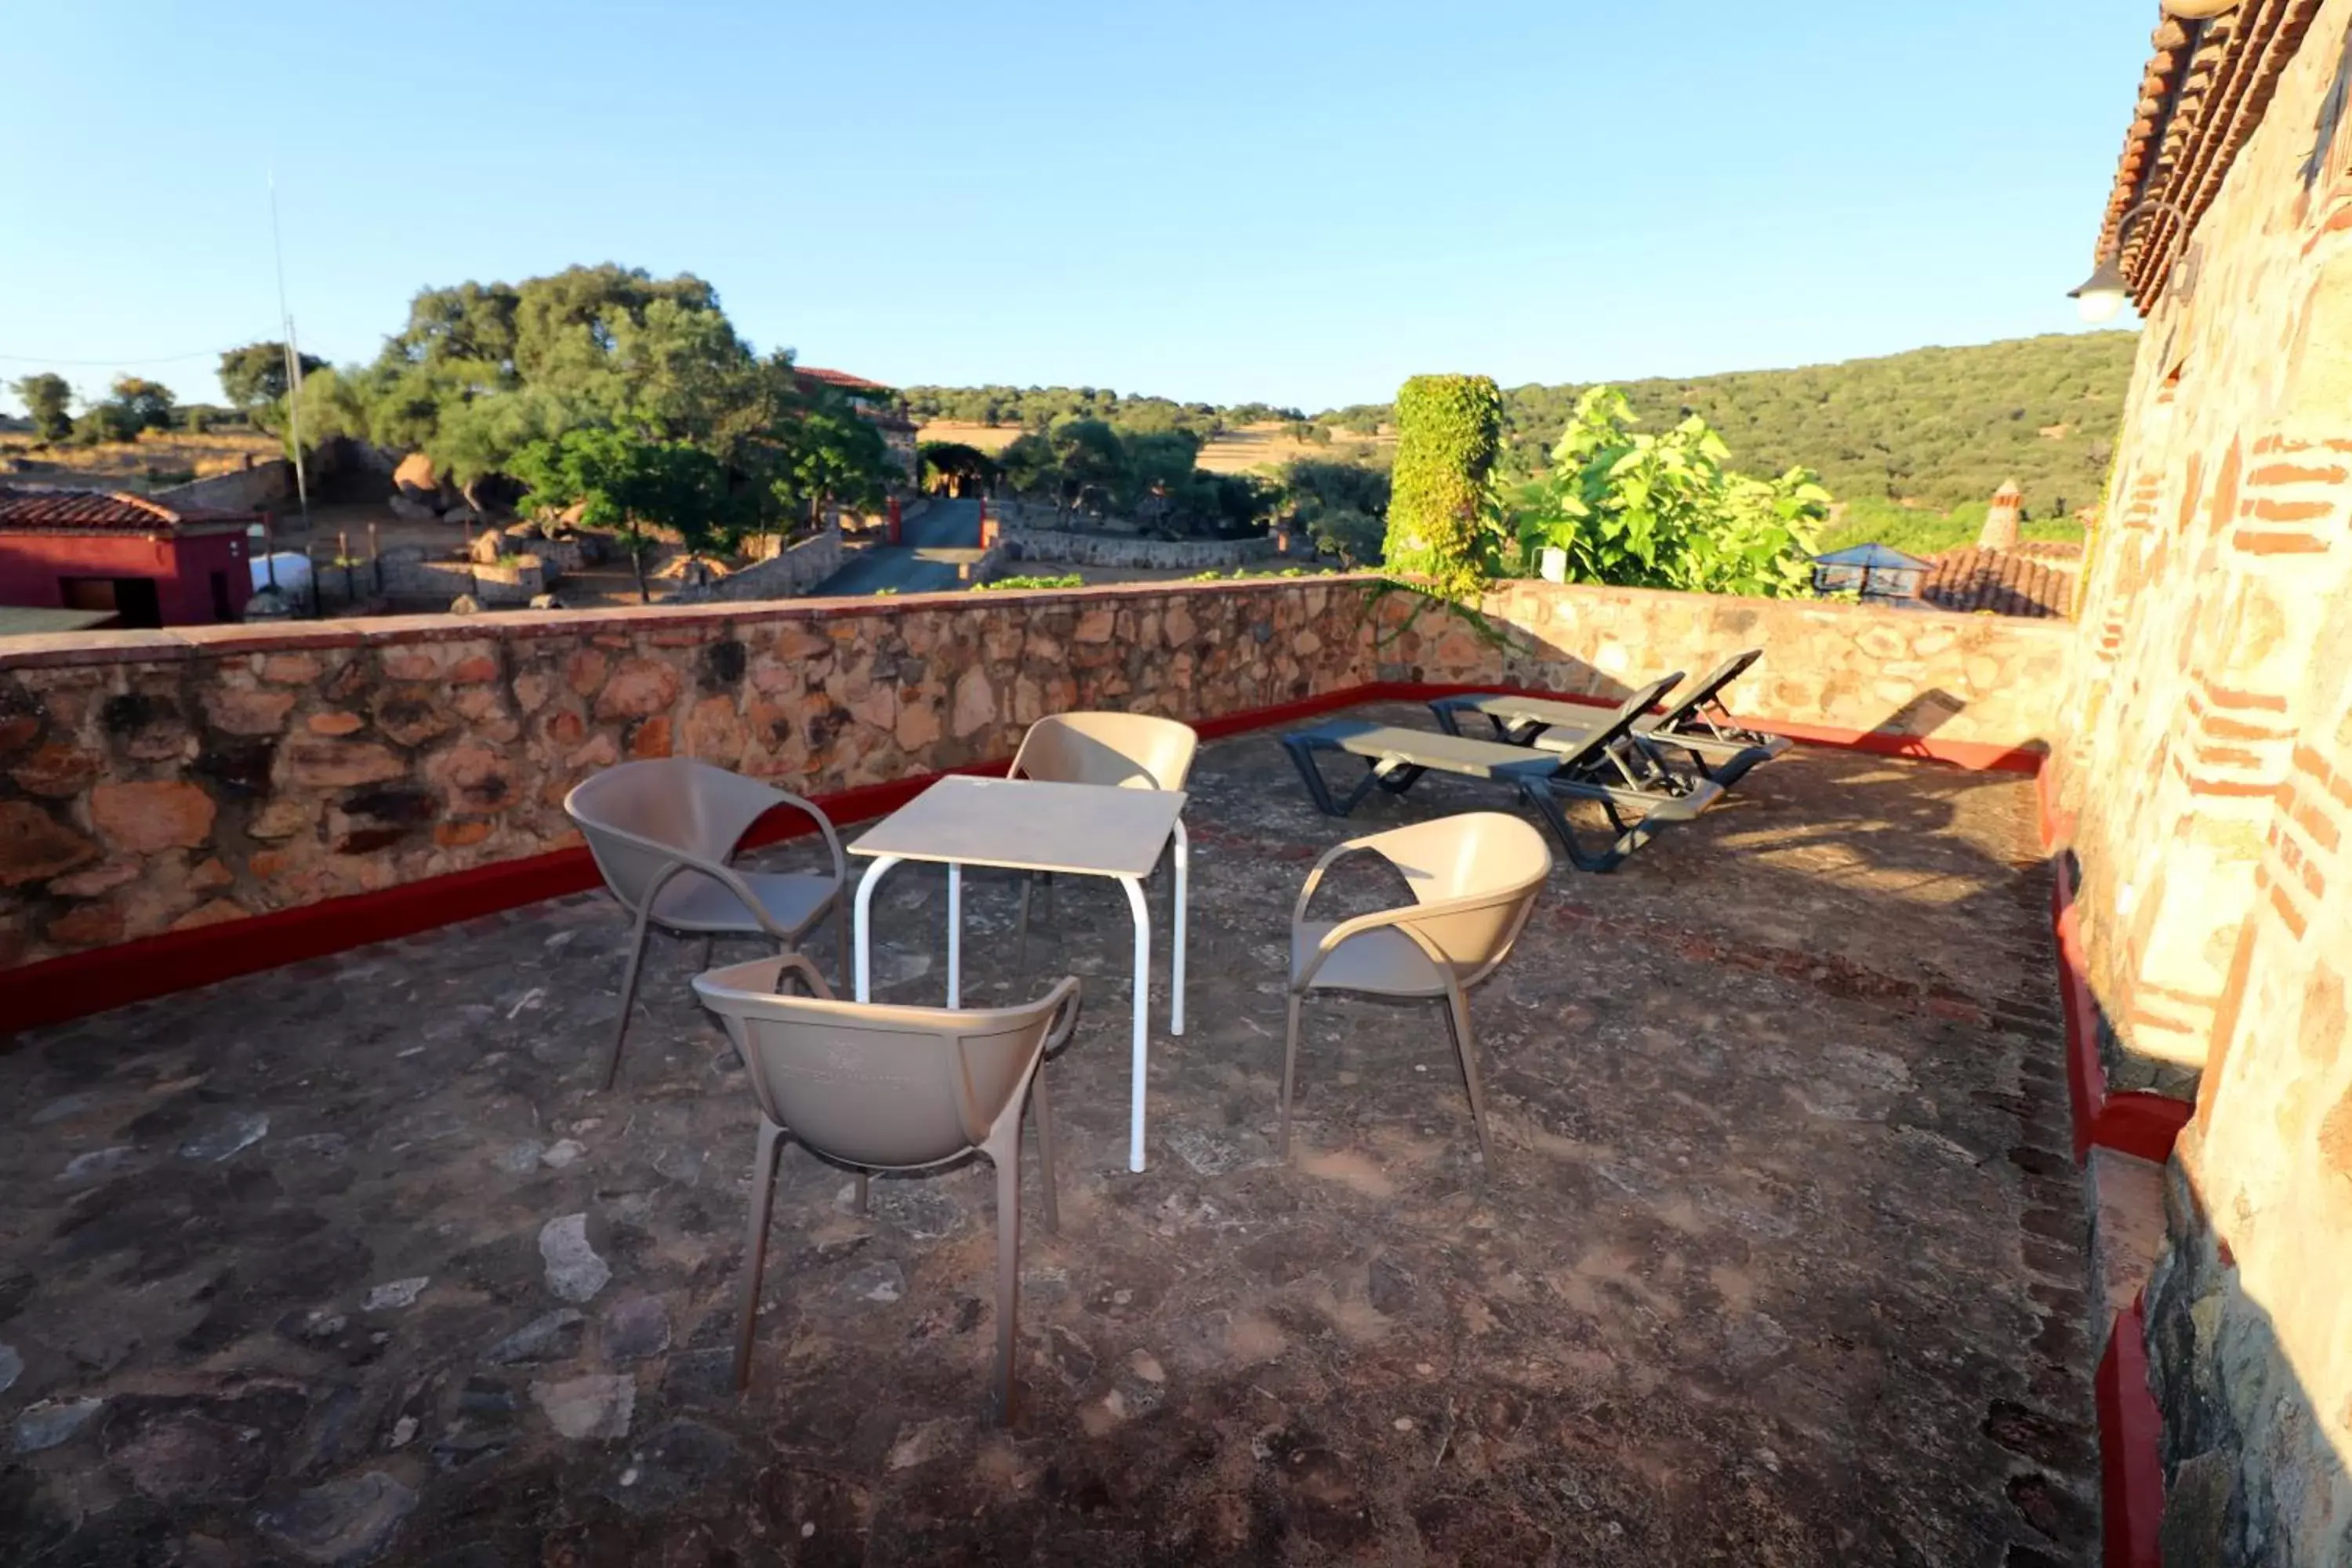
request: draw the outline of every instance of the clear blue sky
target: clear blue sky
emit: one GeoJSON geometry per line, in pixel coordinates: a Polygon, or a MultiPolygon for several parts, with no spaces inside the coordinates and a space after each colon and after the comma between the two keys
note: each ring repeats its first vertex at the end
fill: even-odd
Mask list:
{"type": "Polygon", "coordinates": [[[1084,5],[425,3],[390,6],[75,2],[11,6],[5,22],[9,155],[0,217],[0,378],[53,366],[91,393],[124,369],[164,380],[187,401],[217,396],[210,352],[276,331],[266,173],[277,169],[289,296],[305,349],[339,362],[372,358],[417,289],[605,260],[704,276],[753,343],[896,383],[1091,384],[1195,399],[1328,405],[1386,399],[1409,373],[1481,370],[1510,384],[1770,367],[2068,329],[2158,13],[2153,0],[1673,4],[1084,5]]]}

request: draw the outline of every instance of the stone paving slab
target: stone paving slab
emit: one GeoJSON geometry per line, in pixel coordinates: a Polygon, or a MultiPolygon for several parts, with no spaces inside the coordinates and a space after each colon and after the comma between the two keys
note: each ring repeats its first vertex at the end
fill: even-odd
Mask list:
{"type": "MultiPolygon", "coordinates": [[[[2067,1147],[2044,869],[2033,857],[2029,782],[1805,749],[1749,776],[1732,803],[1601,878],[1558,868],[1517,953],[1472,1000],[1497,1136],[1496,1169],[1484,1168],[1442,1026],[1432,1008],[1320,996],[1307,1004],[1296,1160],[1273,1157],[1285,921],[1307,861],[1339,837],[1503,798],[1442,778],[1339,825],[1312,813],[1271,735],[1205,747],[1194,776],[1192,1034],[1154,1043],[1150,1172],[1125,1173],[1129,919],[1115,889],[1064,885],[1033,978],[1008,973],[1013,879],[968,879],[970,999],[1004,999],[1079,973],[1088,1016],[1053,1078],[1064,1151],[1061,1235],[1026,1237],[1017,1425],[991,1430],[992,1188],[984,1164],[877,1184],[861,1218],[845,1173],[786,1155],[751,1394],[732,1391],[730,1343],[756,1116],[723,1035],[690,998],[699,943],[656,942],[616,1093],[597,1093],[627,930],[602,895],[568,899],[23,1036],[0,1061],[0,1563],[2088,1563],[2096,1533],[2082,1204],[2067,1147]]],[[[937,998],[945,878],[908,866],[879,900],[877,973],[889,1000],[937,998]]],[[[1339,911],[1392,897],[1370,868],[1343,865],[1328,895],[1339,911]]]]}

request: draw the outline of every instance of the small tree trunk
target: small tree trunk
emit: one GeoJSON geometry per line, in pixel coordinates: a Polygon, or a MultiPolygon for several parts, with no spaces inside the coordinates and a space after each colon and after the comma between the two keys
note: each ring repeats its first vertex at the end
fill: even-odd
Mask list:
{"type": "Polygon", "coordinates": [[[646,548],[642,541],[632,543],[630,553],[633,568],[642,604],[650,605],[651,601],[650,591],[646,571],[646,548]]]}

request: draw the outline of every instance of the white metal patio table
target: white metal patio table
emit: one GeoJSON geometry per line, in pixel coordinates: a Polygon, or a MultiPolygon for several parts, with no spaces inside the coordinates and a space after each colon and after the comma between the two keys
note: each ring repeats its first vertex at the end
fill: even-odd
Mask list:
{"type": "Polygon", "coordinates": [[[859,881],[854,903],[855,997],[870,1001],[870,903],[877,884],[891,868],[908,859],[946,865],[949,878],[947,1006],[960,1007],[961,872],[965,866],[1110,878],[1124,886],[1135,926],[1129,1170],[1144,1170],[1150,923],[1142,883],[1172,841],[1174,885],[1170,1032],[1182,1036],[1189,855],[1181,816],[1185,792],[950,775],[847,845],[848,852],[873,861],[859,881]]]}

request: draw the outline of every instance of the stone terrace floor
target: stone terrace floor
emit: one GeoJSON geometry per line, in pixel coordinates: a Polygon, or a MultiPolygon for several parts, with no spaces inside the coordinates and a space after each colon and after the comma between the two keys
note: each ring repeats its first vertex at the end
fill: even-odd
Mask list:
{"type": "MultiPolygon", "coordinates": [[[[597,1093],[626,931],[603,894],[568,899],[27,1035],[0,1058],[0,1562],[58,1564],[378,1561],[445,1564],[660,1563],[2086,1563],[2096,1536],[2079,1191],[2067,1158],[2048,908],[2026,780],[1805,749],[1749,776],[1729,805],[1601,878],[1558,868],[1516,955],[1474,998],[1500,1153],[1486,1171],[1436,1010],[1328,996],[1308,1003],[1297,1160],[1274,1160],[1286,918],[1307,861],[1338,837],[1498,798],[1444,778],[1339,825],[1313,814],[1271,735],[1208,746],[1195,773],[1192,1033],[1154,1041],[1150,1172],[1126,1173],[1129,921],[1108,883],[1068,884],[1038,964],[1087,978],[1087,1023],[1052,1072],[1063,1143],[1062,1234],[1027,1236],[1017,1426],[984,1425],[992,1329],[992,1189],[985,1165],[877,1184],[871,1218],[856,1215],[843,1173],[786,1155],[751,1394],[732,1393],[730,1343],[756,1116],[723,1036],[687,989],[698,944],[657,940],[617,1093],[597,1093]],[[611,1278],[583,1304],[559,1300],[542,1245],[572,1215],[611,1278]]],[[[895,1000],[937,1000],[945,878],[903,867],[878,902],[879,972],[895,1000]]],[[[971,1000],[1009,997],[1013,879],[975,873],[966,888],[971,1000]]],[[[1340,906],[1392,891],[1362,868],[1334,881],[1340,906]]]]}

